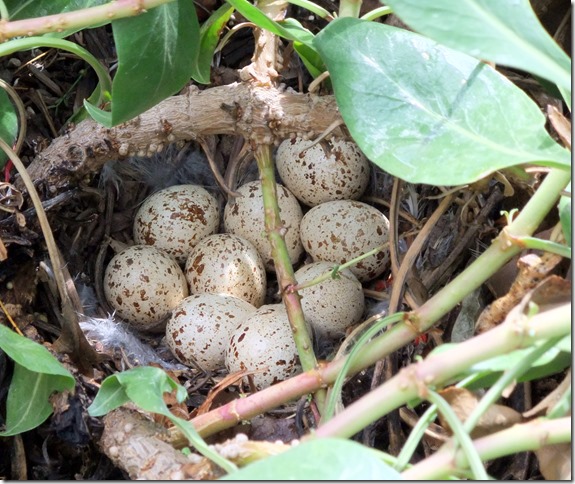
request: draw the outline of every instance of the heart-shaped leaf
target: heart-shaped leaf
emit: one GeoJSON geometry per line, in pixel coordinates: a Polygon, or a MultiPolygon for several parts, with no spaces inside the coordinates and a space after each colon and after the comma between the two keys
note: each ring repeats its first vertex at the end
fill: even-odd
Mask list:
{"type": "Polygon", "coordinates": [[[280,454],[253,463],[238,471],[228,475],[219,480],[313,480],[327,480],[331,481],[342,480],[401,480],[401,475],[387,464],[381,461],[373,450],[353,441],[342,439],[329,438],[313,440],[302,443],[280,454]]]}
{"type": "Polygon", "coordinates": [[[465,54],[453,50],[412,32],[385,25],[348,18],[334,20],[316,36],[314,44],[328,67],[340,111],[353,137],[367,157],[383,169],[409,182],[437,185],[455,185],[473,182],[496,170],[524,163],[534,163],[570,168],[570,154],[550,137],[544,129],[545,118],[536,105],[518,88],[490,67],[465,54]]]}
{"type": "Polygon", "coordinates": [[[189,81],[194,70],[199,44],[199,26],[193,2],[187,1],[178,1],[156,7],[137,17],[122,19],[112,22],[113,31],[118,55],[118,70],[113,81],[112,92],[112,124],[115,125],[133,118],[179,90],[189,81]]]}
{"type": "Polygon", "coordinates": [[[443,44],[481,59],[516,68],[535,74],[556,84],[566,91],[571,92],[571,65],[568,57],[545,30],[532,10],[529,0],[435,0],[427,2],[416,0],[386,0],[385,3],[393,8],[395,14],[415,30],[443,44]]]}

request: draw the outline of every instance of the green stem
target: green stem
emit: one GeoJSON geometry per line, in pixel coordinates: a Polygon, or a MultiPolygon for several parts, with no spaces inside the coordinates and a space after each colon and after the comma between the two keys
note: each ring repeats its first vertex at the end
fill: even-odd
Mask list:
{"type": "Polygon", "coordinates": [[[31,37],[11,41],[4,44],[0,45],[0,56],[6,56],[16,52],[34,49],[44,47],[54,48],[64,50],[73,53],[88,63],[94,70],[98,77],[100,85],[100,99],[98,103],[101,102],[105,93],[111,92],[112,86],[112,82],[107,70],[90,52],[75,43],[62,39],[47,37],[31,37]]]}
{"type": "Polygon", "coordinates": [[[360,10],[361,10],[362,0],[341,0],[339,10],[339,17],[348,17],[359,18],[360,10]]]}
{"type": "Polygon", "coordinates": [[[287,288],[287,292],[294,292],[311,287],[326,280],[336,278],[337,274],[345,269],[354,265],[362,260],[378,253],[389,246],[389,241],[363,254],[340,265],[335,265],[333,269],[329,272],[324,273],[310,281],[292,286],[287,288]]]}
{"type": "Polygon", "coordinates": [[[175,0],[116,0],[106,4],[94,7],[62,13],[34,18],[11,21],[0,24],[0,42],[4,42],[14,37],[38,35],[49,33],[60,33],[70,30],[78,30],[88,27],[99,26],[121,18],[132,17],[144,13],[149,9],[174,1],[175,0]]]}
{"type": "MultiPolygon", "coordinates": [[[[395,470],[402,471],[407,467],[421,440],[430,424],[434,422],[437,416],[437,405],[431,405],[418,420],[416,424],[413,428],[398,457],[395,466],[395,470]]],[[[464,388],[475,380],[476,375],[472,375],[464,379],[454,386],[460,388],[464,388]]]]}
{"type": "Polygon", "coordinates": [[[526,372],[533,364],[540,357],[557,343],[559,339],[552,339],[545,342],[528,353],[524,358],[511,368],[505,371],[495,384],[490,388],[470,414],[465,421],[464,428],[467,433],[471,433],[479,421],[482,415],[497,401],[508,386],[526,372]]]}
{"type": "MultiPolygon", "coordinates": [[[[569,443],[571,439],[571,417],[566,417],[554,420],[536,419],[524,424],[518,424],[510,428],[472,442],[481,459],[485,461],[520,452],[539,449],[546,445],[564,443],[569,443]]],[[[445,448],[408,469],[402,473],[402,478],[409,481],[424,480],[435,480],[449,477],[453,472],[454,468],[461,469],[467,467],[468,463],[465,454],[460,450],[454,454],[453,448],[445,448]]]]}
{"type": "MultiPolygon", "coordinates": [[[[367,367],[411,341],[415,335],[424,332],[493,274],[521,250],[511,244],[502,246],[504,237],[500,235],[488,249],[457,277],[411,315],[410,323],[400,322],[367,344],[350,369],[350,373],[357,372],[367,367]],[[418,327],[413,328],[413,323],[417,323],[418,327]]],[[[195,418],[193,423],[202,435],[207,435],[232,426],[243,419],[248,419],[278,405],[334,382],[347,359],[341,358],[315,371],[311,371],[282,382],[249,397],[235,401],[195,418]]],[[[514,236],[531,235],[547,214],[555,205],[561,191],[570,181],[570,173],[560,169],[552,169],[516,219],[505,229],[514,236]]],[[[332,423],[346,414],[346,410],[328,424],[332,423]]],[[[397,405],[404,404],[403,400],[399,399],[397,405]]],[[[491,339],[492,331],[485,333],[491,339]]]]}
{"type": "Polygon", "coordinates": [[[568,259],[571,259],[571,248],[567,246],[551,241],[528,236],[512,238],[513,243],[524,249],[531,249],[544,251],[556,254],[568,259]]]}
{"type": "Polygon", "coordinates": [[[382,6],[372,10],[368,12],[360,18],[363,20],[372,21],[383,16],[393,13],[393,11],[390,7],[386,6],[382,6]]]}
{"type": "Polygon", "coordinates": [[[290,3],[306,9],[317,15],[317,16],[326,20],[330,21],[334,19],[333,15],[328,11],[322,7],[308,0],[286,0],[290,3]]]}
{"type": "Polygon", "coordinates": [[[350,367],[354,363],[355,359],[366,343],[385,327],[399,321],[404,317],[405,313],[397,313],[376,321],[369,329],[362,334],[347,357],[342,369],[339,373],[335,382],[329,392],[329,396],[325,411],[322,417],[322,424],[331,419],[334,413],[337,400],[342,388],[350,367]]]}
{"type": "Polygon", "coordinates": [[[447,401],[436,392],[428,390],[427,399],[434,404],[447,422],[452,430],[457,443],[463,452],[472,472],[472,478],[475,480],[488,480],[488,476],[482,463],[481,459],[473,445],[471,438],[464,428],[461,422],[447,401]]]}
{"type": "MultiPolygon", "coordinates": [[[[270,244],[279,286],[287,312],[302,368],[307,371],[317,368],[317,361],[314,353],[311,339],[307,327],[298,292],[289,293],[284,289],[296,284],[294,273],[286,244],[282,233],[284,229],[281,218],[277,201],[277,192],[271,146],[267,145],[259,145],[255,153],[260,175],[264,207],[265,227],[270,244]]],[[[323,397],[319,397],[322,401],[319,408],[323,409],[323,397]]]]}
{"type": "Polygon", "coordinates": [[[484,333],[439,354],[431,356],[424,361],[406,367],[397,375],[349,406],[337,416],[315,431],[314,437],[350,437],[371,423],[414,398],[425,398],[428,387],[442,385],[461,374],[478,362],[528,346],[539,340],[564,336],[571,331],[571,304],[564,304],[538,314],[523,322],[515,321],[509,324],[504,323],[490,331],[484,333]]]}

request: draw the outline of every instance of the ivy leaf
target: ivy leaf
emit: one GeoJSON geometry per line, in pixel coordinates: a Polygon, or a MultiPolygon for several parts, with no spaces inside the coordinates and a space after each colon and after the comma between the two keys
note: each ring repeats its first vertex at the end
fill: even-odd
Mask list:
{"type": "Polygon", "coordinates": [[[181,89],[190,79],[193,73],[199,46],[199,26],[193,2],[189,0],[180,0],[151,9],[145,13],[136,17],[120,19],[112,22],[113,31],[118,55],[118,70],[112,84],[112,126],[131,119],[140,114],[181,89]]]}
{"type": "Polygon", "coordinates": [[[385,0],[386,4],[392,7],[394,13],[415,30],[443,44],[481,59],[512,67],[518,68],[548,80],[570,93],[571,89],[571,64],[569,58],[542,26],[531,7],[529,0],[459,0],[455,2],[451,0],[435,0],[428,2],[417,0],[385,0]]]}
{"type": "Polygon", "coordinates": [[[33,18],[62,13],[83,9],[100,5],[107,3],[107,0],[5,0],[5,4],[11,20],[16,20],[28,18],[33,18]]]}
{"type": "Polygon", "coordinates": [[[314,44],[328,68],[341,114],[356,142],[369,159],[384,170],[409,182],[437,185],[455,185],[471,183],[499,169],[527,163],[570,168],[570,153],[555,142],[544,129],[545,117],[526,94],[490,67],[465,54],[453,50],[412,32],[385,25],[348,18],[340,18],[332,22],[316,36],[314,44]]]}
{"type": "Polygon", "coordinates": [[[328,438],[308,441],[300,444],[280,454],[253,463],[220,479],[221,480],[314,480],[344,481],[355,480],[401,480],[401,475],[386,463],[382,462],[374,451],[358,443],[343,439],[328,438]]]}

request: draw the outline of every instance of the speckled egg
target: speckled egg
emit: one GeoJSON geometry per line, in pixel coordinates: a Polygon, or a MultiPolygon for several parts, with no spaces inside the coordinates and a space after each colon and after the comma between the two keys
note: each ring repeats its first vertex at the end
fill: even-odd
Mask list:
{"type": "MultiPolygon", "coordinates": [[[[373,207],[362,202],[343,200],[323,203],[311,209],[304,217],[300,225],[301,240],[305,249],[312,257],[314,261],[326,261],[342,264],[368,252],[388,242],[389,221],[383,214],[373,207]]],[[[386,247],[375,254],[367,257],[349,268],[359,280],[363,282],[370,280],[382,274],[389,264],[389,249],[386,247]]]]}
{"type": "Polygon", "coordinates": [[[163,250],[174,256],[180,263],[184,263],[195,245],[205,237],[216,232],[219,226],[219,208],[217,200],[205,189],[195,185],[175,185],[156,192],[147,198],[138,210],[134,220],[133,231],[136,243],[150,245],[163,250]]]}
{"type": "Polygon", "coordinates": [[[238,324],[256,311],[255,307],[243,300],[230,295],[202,293],[192,295],[186,298],[174,309],[173,314],[166,326],[166,341],[170,349],[176,358],[184,364],[193,366],[194,362],[206,371],[213,371],[224,368],[225,356],[231,334],[238,324]]]}
{"type": "Polygon", "coordinates": [[[299,361],[286,310],[283,304],[274,304],[261,306],[257,311],[244,320],[232,333],[226,355],[226,366],[229,372],[237,372],[243,370],[258,371],[252,375],[257,388],[262,389],[292,376],[300,370],[299,361]]]}
{"type": "MultiPolygon", "coordinates": [[[[274,267],[270,245],[265,231],[263,199],[260,181],[253,181],[242,186],[236,191],[243,195],[227,202],[224,212],[224,223],[226,231],[240,236],[250,241],[257,249],[268,271],[273,271],[274,267]]],[[[299,203],[292,193],[282,185],[277,184],[277,197],[283,226],[285,230],[284,236],[291,262],[296,263],[304,251],[300,240],[299,225],[303,215],[299,203]]]]}
{"type": "Polygon", "coordinates": [[[309,206],[315,206],[321,203],[334,200],[356,200],[365,192],[369,181],[370,167],[368,160],[353,142],[333,138],[327,141],[323,141],[305,150],[313,142],[299,138],[284,140],[278,148],[276,155],[276,167],[283,183],[300,201],[309,206]]]}
{"type": "Polygon", "coordinates": [[[154,247],[143,245],[137,245],[125,249],[114,256],[106,268],[104,276],[104,291],[106,299],[120,317],[138,330],[149,331],[163,331],[165,327],[165,321],[177,304],[189,294],[185,276],[174,258],[162,251],[154,247]]]}
{"type": "Polygon", "coordinates": [[[192,293],[226,293],[240,298],[257,307],[263,304],[266,293],[266,272],[258,252],[254,245],[247,240],[234,234],[225,233],[208,236],[198,243],[188,258],[185,268],[185,275],[192,293]]]}
{"type": "MultiPolygon", "coordinates": [[[[343,336],[346,328],[360,321],[365,308],[364,296],[362,285],[349,269],[344,269],[338,273],[338,277],[329,279],[299,291],[302,307],[306,320],[314,329],[319,337],[337,338],[343,336]]],[[[319,261],[302,267],[294,274],[298,284],[309,282],[320,276],[330,273],[334,267],[333,263],[319,261]]]]}

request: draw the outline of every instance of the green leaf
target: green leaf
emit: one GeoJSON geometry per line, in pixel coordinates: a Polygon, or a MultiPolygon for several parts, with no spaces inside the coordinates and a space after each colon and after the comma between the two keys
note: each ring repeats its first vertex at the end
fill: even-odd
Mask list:
{"type": "MultiPolygon", "coordinates": [[[[108,3],[108,0],[7,0],[5,3],[8,9],[9,15],[11,20],[15,20],[41,17],[54,14],[65,13],[87,8],[93,7],[108,3]]],[[[41,34],[45,37],[63,38],[83,29],[79,28],[67,29],[60,32],[56,32],[41,34]]],[[[110,23],[109,21],[92,24],[91,28],[98,27],[110,23]]]]}
{"type": "Polygon", "coordinates": [[[95,399],[88,409],[88,413],[92,416],[101,416],[118,407],[130,400],[144,410],[162,415],[170,419],[182,432],[195,447],[201,453],[229,472],[236,470],[236,466],[221,456],[214,450],[208,446],[189,422],[173,415],[169,410],[163,399],[163,394],[175,389],[177,402],[181,402],[186,398],[187,393],[184,387],[180,385],[167,375],[162,369],[154,367],[137,367],[130,370],[107,377],[104,381],[95,399]]]}
{"type": "Polygon", "coordinates": [[[131,119],[178,91],[189,81],[194,70],[199,44],[199,27],[193,2],[189,0],[181,0],[154,8],[136,17],[122,19],[112,22],[113,31],[118,55],[118,70],[113,81],[112,92],[112,124],[116,125],[131,119]]]}
{"type": "Polygon", "coordinates": [[[92,403],[88,408],[89,416],[96,417],[102,416],[119,407],[130,400],[124,388],[118,380],[116,375],[111,375],[104,380],[95,398],[92,403]]]}
{"type": "Polygon", "coordinates": [[[13,375],[8,394],[6,405],[6,429],[0,435],[6,436],[18,434],[36,427],[45,421],[53,411],[48,399],[53,392],[58,392],[75,387],[75,381],[73,377],[57,360],[48,350],[39,344],[17,334],[4,326],[0,325],[0,348],[15,362],[13,375]]]}
{"type": "Polygon", "coordinates": [[[85,99],[84,102],[84,106],[89,115],[96,121],[104,126],[109,128],[113,126],[112,117],[112,113],[103,110],[98,108],[85,99]]]}
{"type": "Polygon", "coordinates": [[[163,393],[178,389],[177,393],[178,401],[182,402],[186,395],[185,390],[159,368],[151,367],[139,367],[107,377],[104,381],[95,399],[88,409],[88,413],[92,416],[101,416],[118,407],[130,400],[143,409],[147,411],[169,416],[171,415],[163,399],[163,393]]]}
{"type": "Polygon", "coordinates": [[[177,401],[181,402],[187,397],[187,393],[185,389],[166,374],[163,370],[153,367],[141,367],[130,371],[120,373],[116,375],[117,381],[121,384],[130,400],[140,407],[147,411],[165,415],[167,416],[171,415],[163,399],[163,393],[177,390],[176,395],[177,401]]]}
{"type": "Polygon", "coordinates": [[[259,9],[246,0],[225,0],[230,4],[244,17],[255,24],[259,27],[288,40],[297,41],[312,47],[312,42],[314,37],[312,33],[299,24],[295,19],[291,19],[280,22],[276,22],[268,17],[259,9]]]}
{"type": "Polygon", "coordinates": [[[557,342],[556,348],[561,351],[563,352],[570,353],[572,352],[572,348],[571,335],[569,335],[560,340],[558,344],[557,342]]]}
{"type": "Polygon", "coordinates": [[[424,2],[417,0],[385,0],[386,4],[392,7],[394,13],[415,30],[445,45],[465,52],[475,57],[512,67],[518,68],[549,80],[571,93],[571,65],[568,57],[541,25],[530,5],[529,0],[438,0],[424,2]]]}
{"type": "Polygon", "coordinates": [[[71,387],[73,387],[75,379],[47,349],[41,345],[25,337],[19,335],[2,325],[0,325],[0,348],[14,361],[31,371],[66,377],[71,387]]]}
{"type": "MultiPolygon", "coordinates": [[[[313,77],[316,78],[325,71],[327,70],[321,58],[318,53],[307,45],[300,42],[294,41],[293,45],[295,50],[301,59],[305,66],[313,77]]],[[[326,80],[326,85],[331,85],[328,78],[326,80]]]]}
{"type": "Polygon", "coordinates": [[[45,421],[53,412],[53,408],[48,398],[55,392],[59,392],[74,387],[73,378],[71,385],[69,378],[31,371],[20,365],[15,364],[6,404],[6,427],[4,431],[0,432],[0,436],[9,436],[19,434],[37,427],[45,421]]]}
{"type": "Polygon", "coordinates": [[[306,441],[280,454],[258,461],[224,477],[219,480],[294,480],[401,480],[401,475],[391,467],[379,459],[374,451],[358,443],[343,439],[328,438],[306,441]]]}
{"type": "MultiPolygon", "coordinates": [[[[561,196],[558,207],[559,211],[560,220],[565,238],[568,246],[572,248],[572,219],[571,200],[571,196],[561,196]]],[[[570,182],[566,190],[571,195],[571,184],[570,182]]]]}
{"type": "Polygon", "coordinates": [[[519,164],[533,163],[570,168],[570,154],[550,137],[544,129],[545,118],[536,105],[519,89],[493,69],[471,57],[438,44],[420,35],[386,25],[341,17],[332,22],[316,36],[314,44],[328,68],[341,114],[355,141],[370,160],[386,171],[409,182],[437,185],[459,185],[473,182],[497,170],[519,164]]]}
{"type": "Polygon", "coordinates": [[[101,5],[108,2],[108,0],[5,0],[4,2],[8,10],[11,20],[40,17],[55,14],[68,12],[91,7],[101,5]]]}
{"type": "Polygon", "coordinates": [[[294,42],[294,48],[313,77],[317,77],[321,73],[326,70],[317,52],[313,46],[314,35],[307,29],[302,26],[297,20],[290,18],[277,22],[269,18],[259,9],[246,0],[227,0],[241,15],[261,28],[269,31],[283,38],[294,42]]]}
{"type": "Polygon", "coordinates": [[[231,16],[234,10],[232,6],[224,4],[209,16],[200,29],[200,45],[199,52],[195,68],[192,77],[198,82],[206,84],[210,84],[210,78],[211,64],[214,53],[220,38],[221,33],[225,25],[231,16]]]}
{"type": "MultiPolygon", "coordinates": [[[[0,137],[8,144],[12,146],[17,137],[18,131],[18,120],[16,110],[6,92],[2,89],[0,89],[0,137]]],[[[3,167],[8,157],[4,152],[0,150],[0,167],[3,167]]]]}

